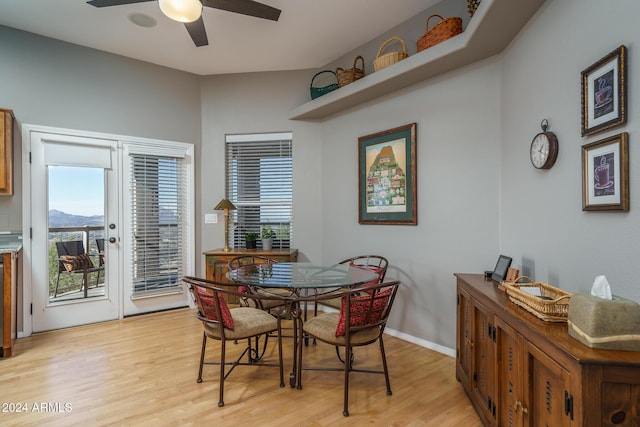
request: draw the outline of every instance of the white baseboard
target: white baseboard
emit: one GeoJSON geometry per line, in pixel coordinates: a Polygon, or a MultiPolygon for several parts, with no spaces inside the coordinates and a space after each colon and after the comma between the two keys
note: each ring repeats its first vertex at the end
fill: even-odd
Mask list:
{"type": "Polygon", "coordinates": [[[385,333],[390,335],[404,340],[415,344],[428,349],[438,352],[451,357],[456,357],[456,353],[455,349],[452,349],[426,340],[420,339],[410,335],[387,328],[385,328],[385,333]]]}

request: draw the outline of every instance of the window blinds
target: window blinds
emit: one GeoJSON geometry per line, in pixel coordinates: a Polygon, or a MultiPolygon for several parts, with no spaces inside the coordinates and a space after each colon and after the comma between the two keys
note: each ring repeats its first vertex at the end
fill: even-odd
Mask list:
{"type": "MultiPolygon", "coordinates": [[[[240,248],[245,246],[245,232],[260,233],[262,226],[269,225],[275,233],[273,248],[291,248],[293,186],[292,133],[273,133],[269,134],[226,135],[226,196],[236,206],[236,210],[232,211],[233,225],[230,231],[233,247],[240,248]]],[[[262,244],[258,239],[258,248],[262,244]]]]}
{"type": "Polygon", "coordinates": [[[132,298],[161,294],[180,290],[180,279],[182,275],[183,255],[183,228],[180,221],[185,203],[186,192],[185,188],[186,178],[182,158],[134,153],[130,153],[131,161],[130,194],[132,237],[132,298]]]}

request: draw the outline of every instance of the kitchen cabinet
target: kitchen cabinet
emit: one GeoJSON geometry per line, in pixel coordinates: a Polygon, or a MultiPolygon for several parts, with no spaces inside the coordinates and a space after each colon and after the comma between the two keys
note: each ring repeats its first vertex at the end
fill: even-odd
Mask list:
{"type": "Polygon", "coordinates": [[[0,357],[8,357],[12,355],[13,344],[16,338],[17,314],[17,295],[18,283],[21,283],[21,273],[22,269],[21,262],[21,248],[14,251],[7,251],[0,253],[0,257],[2,257],[2,273],[3,277],[2,284],[2,318],[0,335],[1,339],[0,357]]]}
{"type": "Polygon", "coordinates": [[[13,195],[13,128],[14,118],[12,110],[0,108],[0,195],[13,195]]]}
{"type": "Polygon", "coordinates": [[[596,349],[590,348],[569,336],[566,323],[545,322],[509,301],[505,292],[499,289],[497,283],[479,274],[456,274],[457,282],[456,375],[477,411],[485,426],[638,426],[640,422],[640,358],[637,352],[596,349]]]}

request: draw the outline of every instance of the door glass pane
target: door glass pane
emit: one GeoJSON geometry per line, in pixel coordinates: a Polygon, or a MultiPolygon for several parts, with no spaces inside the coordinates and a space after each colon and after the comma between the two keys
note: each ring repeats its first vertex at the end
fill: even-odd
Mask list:
{"type": "Polygon", "coordinates": [[[105,280],[104,234],[105,214],[105,170],[100,168],[58,166],[48,166],[48,206],[49,302],[59,302],[89,298],[104,297],[106,293],[105,280]]]}

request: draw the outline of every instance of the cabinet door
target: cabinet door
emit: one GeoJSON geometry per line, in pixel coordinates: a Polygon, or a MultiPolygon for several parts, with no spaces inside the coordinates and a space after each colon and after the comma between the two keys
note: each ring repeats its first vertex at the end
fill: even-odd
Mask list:
{"type": "Polygon", "coordinates": [[[493,315],[481,304],[477,301],[473,299],[472,306],[473,319],[472,352],[473,367],[472,386],[472,398],[478,403],[478,407],[481,408],[480,415],[490,424],[494,424],[496,413],[496,404],[493,391],[495,370],[494,351],[495,327],[493,323],[493,315]]]}
{"type": "Polygon", "coordinates": [[[472,358],[472,353],[473,345],[472,340],[473,328],[472,324],[473,316],[472,314],[473,308],[469,294],[458,287],[457,304],[457,337],[456,342],[457,346],[456,353],[457,358],[456,365],[456,372],[457,378],[463,385],[467,392],[471,392],[472,358]]]}
{"type": "Polygon", "coordinates": [[[495,393],[498,397],[497,410],[498,425],[505,427],[519,427],[524,424],[523,411],[523,382],[522,355],[523,339],[515,330],[500,319],[496,318],[497,337],[496,342],[496,354],[497,364],[495,393]]]}
{"type": "Polygon", "coordinates": [[[587,393],[591,395],[589,402],[593,402],[586,409],[585,425],[595,425],[605,427],[640,427],[640,367],[624,366],[599,366],[591,368],[587,374],[590,379],[597,378],[599,382],[588,384],[587,393]]]}
{"type": "MultiPolygon", "coordinates": [[[[226,276],[228,269],[228,262],[234,256],[225,254],[218,255],[206,255],[206,278],[220,283],[227,283],[229,282],[226,276]]],[[[240,300],[237,296],[227,295],[227,304],[234,306],[240,305],[240,300]]]]}
{"type": "Polygon", "coordinates": [[[525,426],[571,426],[573,420],[572,397],[570,386],[569,372],[531,343],[527,343],[525,390],[526,395],[522,410],[524,410],[525,426]]]}
{"type": "Polygon", "coordinates": [[[12,195],[13,193],[12,171],[13,157],[13,116],[10,110],[0,109],[0,195],[12,195]]]}

